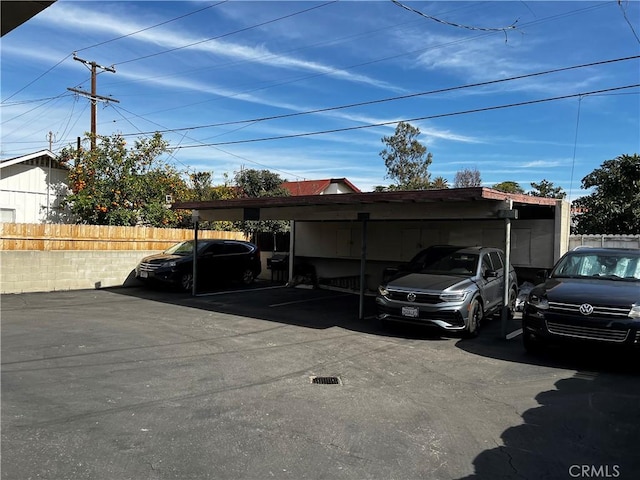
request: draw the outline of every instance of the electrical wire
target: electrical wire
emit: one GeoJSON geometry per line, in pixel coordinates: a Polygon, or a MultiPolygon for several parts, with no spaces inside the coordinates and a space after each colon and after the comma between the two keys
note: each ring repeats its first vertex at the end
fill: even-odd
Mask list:
{"type": "Polygon", "coordinates": [[[157,27],[162,26],[187,17],[203,11],[220,5],[228,2],[230,0],[223,0],[219,2],[171,19],[127,34],[86,47],[77,50],[77,52],[86,50],[100,46],[119,40],[130,37],[135,35],[152,29],[157,27]]]}
{"type": "Polygon", "coordinates": [[[507,27],[489,28],[471,26],[460,24],[455,23],[443,20],[439,18],[432,16],[408,6],[403,4],[397,0],[391,0],[391,2],[400,7],[430,20],[446,25],[454,27],[459,28],[470,30],[484,31],[493,32],[505,32],[505,34],[507,30],[512,30],[516,28],[515,24],[519,21],[517,20],[515,21],[507,27]]]}
{"type": "MultiPolygon", "coordinates": [[[[271,167],[259,162],[227,151],[218,147],[211,146],[213,149],[220,152],[238,159],[263,167],[263,168],[278,172],[298,179],[303,178],[302,176],[271,167]]],[[[119,106],[112,105],[113,108],[124,111],[131,115],[141,118],[143,118],[119,106]]],[[[192,141],[202,143],[202,146],[208,146],[199,140],[191,137],[187,137],[185,132],[184,138],[188,138],[192,141]]],[[[175,160],[183,165],[188,171],[193,168],[178,160],[174,155],[175,160]]],[[[155,124],[165,129],[166,127],[150,120],[144,119],[144,120],[155,124]]],[[[170,147],[174,154],[181,148],[170,147]]]]}
{"type": "Polygon", "coordinates": [[[484,112],[516,107],[545,103],[582,96],[591,95],[631,88],[640,87],[640,83],[624,86],[566,95],[501,105],[441,114],[398,120],[348,127],[311,132],[243,140],[231,141],[198,145],[192,145],[180,147],[181,149],[188,148],[195,148],[203,146],[214,146],[243,144],[267,141],[297,138],[349,131],[358,130],[391,125],[401,122],[413,122],[484,112]]]}
{"type": "Polygon", "coordinates": [[[230,36],[279,21],[299,15],[304,13],[336,3],[339,0],[334,0],[296,12],[244,28],[231,32],[212,37],[196,42],[178,47],[173,48],[147,55],[119,62],[116,62],[116,65],[121,65],[141,60],[184,49],[214,40],[230,36]]]}
{"type": "MultiPolygon", "coordinates": [[[[640,43],[640,39],[633,26],[633,25],[628,18],[626,10],[623,6],[622,4],[622,0],[618,0],[618,4],[623,14],[624,19],[625,19],[638,43],[640,43]]],[[[624,2],[627,3],[629,2],[624,2]]]]}
{"type": "MultiPolygon", "coordinates": [[[[354,103],[299,112],[234,121],[222,122],[196,126],[192,126],[159,131],[159,133],[164,133],[168,132],[175,133],[184,130],[192,130],[249,123],[253,123],[313,114],[358,107],[378,104],[400,100],[435,94],[446,93],[471,88],[491,85],[567,71],[596,66],[616,63],[617,62],[639,59],[640,55],[600,61],[531,73],[500,79],[474,83],[440,89],[409,94],[368,101],[354,103]]],[[[157,132],[139,132],[143,134],[152,134],[157,132]]],[[[125,136],[135,134],[122,134],[125,136]]]]}
{"type": "MultiPolygon", "coordinates": [[[[229,98],[243,94],[285,85],[311,79],[346,71],[369,65],[420,53],[436,49],[476,40],[493,34],[496,32],[485,32],[474,36],[424,48],[380,58],[365,62],[344,67],[332,69],[327,72],[323,72],[295,78],[291,80],[268,85],[263,87],[246,90],[224,98],[229,98]]],[[[562,18],[579,14],[592,10],[601,8],[607,4],[599,4],[540,19],[526,24],[522,24],[520,28],[533,26],[562,18]]],[[[186,106],[192,106],[219,100],[217,98],[185,105],[186,106]]],[[[168,109],[158,110],[149,113],[160,113],[179,109],[183,106],[168,109]]],[[[244,61],[231,63],[234,64],[245,62],[244,61]]],[[[276,58],[280,55],[276,55],[272,58],[276,58]]]]}

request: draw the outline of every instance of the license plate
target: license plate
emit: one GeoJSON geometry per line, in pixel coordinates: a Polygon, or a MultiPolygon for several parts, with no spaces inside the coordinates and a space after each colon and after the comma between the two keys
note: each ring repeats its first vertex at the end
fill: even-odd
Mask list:
{"type": "Polygon", "coordinates": [[[419,311],[418,307],[410,307],[404,306],[406,307],[402,307],[402,312],[401,310],[402,315],[407,317],[418,318],[419,316],[419,311]]]}
{"type": "Polygon", "coordinates": [[[144,271],[141,271],[140,273],[140,277],[143,278],[147,278],[148,276],[148,272],[144,271]]]}

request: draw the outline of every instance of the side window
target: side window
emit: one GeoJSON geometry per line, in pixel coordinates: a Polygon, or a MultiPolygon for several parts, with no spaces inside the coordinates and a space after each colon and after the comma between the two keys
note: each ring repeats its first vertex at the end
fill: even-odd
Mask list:
{"type": "Polygon", "coordinates": [[[224,253],[227,254],[240,254],[247,253],[249,248],[245,246],[245,245],[233,243],[229,243],[231,244],[224,244],[224,253]]]}
{"type": "Polygon", "coordinates": [[[490,252],[490,257],[493,265],[493,269],[497,271],[504,268],[504,264],[502,258],[502,257],[499,252],[490,252]]]}
{"type": "Polygon", "coordinates": [[[205,249],[203,253],[206,255],[220,255],[224,253],[223,250],[224,244],[215,243],[210,245],[205,249]]]}
{"type": "Polygon", "coordinates": [[[484,277],[487,271],[487,270],[491,270],[492,268],[488,253],[487,255],[486,253],[482,258],[481,273],[484,277]]]}

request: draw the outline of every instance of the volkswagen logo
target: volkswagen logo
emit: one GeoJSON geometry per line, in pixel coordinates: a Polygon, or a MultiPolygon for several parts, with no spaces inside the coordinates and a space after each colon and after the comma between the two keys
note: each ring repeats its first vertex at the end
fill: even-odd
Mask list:
{"type": "Polygon", "coordinates": [[[594,310],[592,305],[585,303],[581,305],[580,304],[579,310],[581,314],[585,315],[589,315],[593,313],[593,309],[594,310]]]}
{"type": "Polygon", "coordinates": [[[412,292],[410,292],[407,296],[407,300],[410,302],[414,302],[416,299],[416,294],[412,292]]]}

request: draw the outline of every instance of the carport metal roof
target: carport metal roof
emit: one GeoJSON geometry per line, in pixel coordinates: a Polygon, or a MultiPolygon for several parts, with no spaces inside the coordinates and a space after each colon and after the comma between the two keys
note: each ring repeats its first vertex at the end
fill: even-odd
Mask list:
{"type": "Polygon", "coordinates": [[[180,202],[172,204],[172,208],[198,210],[201,220],[306,220],[359,220],[362,213],[369,213],[368,220],[417,219],[496,219],[499,210],[523,207],[554,207],[559,200],[520,194],[511,194],[483,187],[411,191],[378,192],[280,197],[243,198],[208,201],[180,202]]]}

